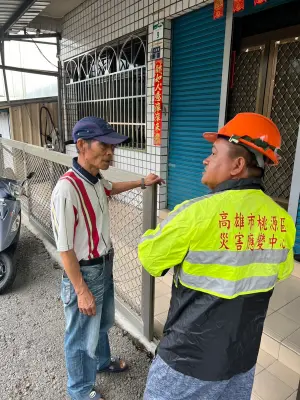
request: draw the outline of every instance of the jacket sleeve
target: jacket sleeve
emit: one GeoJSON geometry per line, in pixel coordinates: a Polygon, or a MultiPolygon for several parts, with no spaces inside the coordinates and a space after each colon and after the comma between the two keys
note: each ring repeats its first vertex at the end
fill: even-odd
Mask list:
{"type": "Polygon", "coordinates": [[[296,229],[295,224],[291,216],[288,216],[286,220],[287,226],[287,236],[286,243],[287,241],[287,246],[290,250],[289,249],[288,255],[286,261],[280,264],[279,269],[278,280],[284,280],[288,278],[292,273],[294,268],[295,261],[294,260],[294,253],[293,249],[295,244],[296,236],[296,229]]]}
{"type": "Polygon", "coordinates": [[[293,249],[290,249],[288,255],[287,260],[280,266],[279,270],[278,279],[279,281],[287,279],[292,274],[294,267],[294,254],[293,249]]]}
{"type": "Polygon", "coordinates": [[[142,265],[152,276],[157,277],[162,276],[163,272],[181,263],[184,259],[188,251],[193,231],[193,216],[189,212],[189,208],[179,211],[182,206],[178,206],[155,230],[148,230],[143,236],[138,248],[138,255],[142,265]]]}

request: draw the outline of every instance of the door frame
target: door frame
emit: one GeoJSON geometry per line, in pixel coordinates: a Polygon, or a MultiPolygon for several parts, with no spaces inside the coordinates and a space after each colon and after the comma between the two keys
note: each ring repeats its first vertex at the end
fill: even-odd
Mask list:
{"type": "Polygon", "coordinates": [[[270,117],[274,85],[275,82],[272,78],[274,75],[276,69],[277,55],[277,49],[276,44],[279,40],[282,43],[288,43],[298,37],[300,42],[300,25],[299,25],[268,32],[264,34],[260,34],[244,38],[241,42],[241,51],[264,47],[258,83],[257,101],[256,108],[256,112],[270,117]]]}
{"type": "MultiPolygon", "coordinates": [[[[242,52],[263,48],[259,74],[256,101],[256,112],[270,117],[275,80],[274,82],[274,74],[276,69],[276,65],[278,49],[275,42],[286,43],[297,40],[300,42],[300,25],[293,26],[278,30],[271,31],[261,34],[254,35],[244,38],[241,40],[238,52],[242,52]]],[[[298,204],[300,200],[300,180],[296,176],[296,171],[299,171],[300,159],[300,126],[296,145],[296,149],[289,199],[286,203],[284,201],[284,207],[288,209],[295,221],[296,219],[298,208],[298,204]]],[[[227,108],[228,106],[228,99],[227,101],[227,108]]]]}

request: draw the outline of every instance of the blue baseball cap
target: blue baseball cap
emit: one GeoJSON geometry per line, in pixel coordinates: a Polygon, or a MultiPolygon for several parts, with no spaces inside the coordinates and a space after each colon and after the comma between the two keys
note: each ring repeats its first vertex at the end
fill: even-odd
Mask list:
{"type": "Polygon", "coordinates": [[[128,136],[121,135],[116,132],[104,119],[95,117],[85,117],[76,123],[73,129],[72,136],[75,144],[79,139],[88,140],[96,140],[100,142],[113,145],[117,145],[125,142],[129,140],[128,136]]]}

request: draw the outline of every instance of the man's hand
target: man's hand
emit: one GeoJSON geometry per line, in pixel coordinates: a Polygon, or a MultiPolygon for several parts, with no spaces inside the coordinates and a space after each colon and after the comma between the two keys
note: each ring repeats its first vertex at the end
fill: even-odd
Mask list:
{"type": "Polygon", "coordinates": [[[77,294],[78,300],[78,307],[80,312],[88,316],[95,316],[96,314],[96,305],[94,296],[92,294],[86,285],[84,285],[77,294]]]}
{"type": "MultiPolygon", "coordinates": [[[[136,180],[138,181],[122,182],[114,182],[112,185],[111,195],[114,195],[122,193],[127,191],[130,190],[141,187],[142,181],[140,180],[136,180]]],[[[154,174],[150,173],[144,180],[145,186],[151,186],[155,184],[159,184],[160,185],[165,183],[165,181],[158,176],[154,174]]]]}
{"type": "Polygon", "coordinates": [[[145,178],[145,185],[147,186],[151,186],[155,184],[160,184],[158,185],[165,184],[165,181],[157,175],[156,175],[152,173],[145,178]]]}
{"type": "Polygon", "coordinates": [[[83,279],[82,274],[80,270],[80,266],[75,253],[73,249],[72,250],[61,252],[61,256],[65,271],[73,286],[77,295],[78,307],[81,313],[90,316],[96,315],[96,305],[94,297],[90,291],[86,283],[83,279]]]}

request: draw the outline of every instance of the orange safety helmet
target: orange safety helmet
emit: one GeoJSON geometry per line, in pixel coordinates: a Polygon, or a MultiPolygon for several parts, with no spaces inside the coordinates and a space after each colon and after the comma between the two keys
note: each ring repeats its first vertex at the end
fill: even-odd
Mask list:
{"type": "Polygon", "coordinates": [[[211,142],[215,142],[219,136],[228,138],[229,142],[237,144],[239,143],[244,146],[254,150],[263,155],[267,164],[278,164],[280,157],[278,153],[280,151],[281,143],[281,135],[276,125],[268,118],[262,115],[255,113],[242,113],[238,114],[216,133],[205,132],[202,137],[211,142]]]}

